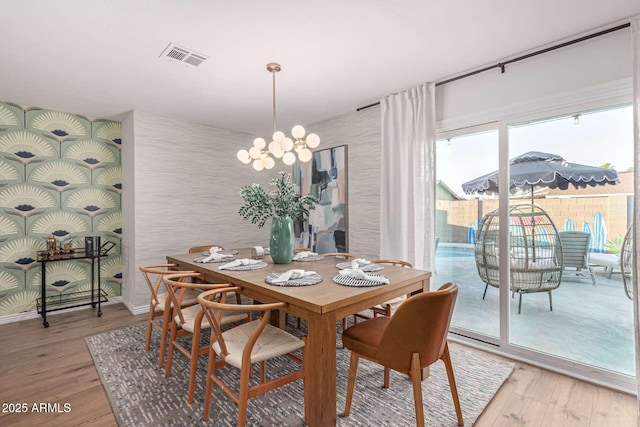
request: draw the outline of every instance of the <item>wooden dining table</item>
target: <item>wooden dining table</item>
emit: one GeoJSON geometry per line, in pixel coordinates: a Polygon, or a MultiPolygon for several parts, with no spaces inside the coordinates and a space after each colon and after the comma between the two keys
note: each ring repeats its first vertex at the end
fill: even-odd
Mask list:
{"type": "MultiPolygon", "coordinates": [[[[336,404],[336,342],[337,338],[336,323],[339,320],[399,296],[428,291],[431,272],[417,269],[392,266],[385,266],[383,270],[376,272],[389,278],[390,284],[368,287],[357,287],[345,286],[334,283],[333,279],[339,271],[335,264],[345,261],[334,257],[312,262],[304,262],[294,261],[288,264],[275,264],[267,254],[263,260],[268,266],[257,270],[241,271],[221,270],[217,268],[225,263],[198,263],[193,261],[201,254],[179,254],[167,256],[167,261],[176,265],[175,269],[202,272],[206,281],[213,283],[230,283],[242,288],[241,293],[247,297],[263,303],[278,302],[286,302],[285,312],[306,319],[308,328],[308,375],[306,379],[309,392],[309,426],[335,426],[337,417],[336,404]],[[270,285],[265,282],[266,275],[272,272],[283,273],[290,269],[301,269],[314,271],[323,277],[323,281],[316,285],[288,287],[270,285]]],[[[272,322],[284,328],[284,316],[282,312],[272,316],[272,322]]],[[[240,249],[235,258],[250,258],[251,249],[240,249]]]]}

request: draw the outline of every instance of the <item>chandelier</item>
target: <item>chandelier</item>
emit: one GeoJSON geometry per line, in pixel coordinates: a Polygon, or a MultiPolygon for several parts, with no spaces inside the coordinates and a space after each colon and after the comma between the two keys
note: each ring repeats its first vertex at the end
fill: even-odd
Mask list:
{"type": "Polygon", "coordinates": [[[281,70],[281,66],[277,63],[267,63],[267,70],[272,73],[273,91],[273,130],[272,141],[267,145],[265,139],[259,137],[254,140],[253,145],[249,150],[239,150],[237,156],[240,161],[246,164],[253,162],[253,166],[257,171],[274,168],[275,162],[274,158],[281,158],[286,165],[292,165],[296,159],[296,155],[301,162],[308,162],[312,157],[312,153],[310,149],[316,148],[320,142],[319,136],[313,133],[310,134],[305,137],[306,132],[303,126],[297,125],[292,128],[291,132],[292,138],[287,137],[283,132],[277,130],[276,115],[275,74],[281,70]]]}

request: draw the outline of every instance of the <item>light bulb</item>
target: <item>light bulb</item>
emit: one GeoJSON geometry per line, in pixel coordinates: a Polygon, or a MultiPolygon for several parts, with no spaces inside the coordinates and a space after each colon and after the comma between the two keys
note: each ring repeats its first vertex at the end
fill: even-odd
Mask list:
{"type": "Polygon", "coordinates": [[[253,161],[253,166],[256,171],[261,171],[264,167],[263,163],[261,159],[257,159],[253,161]]]}
{"type": "Polygon", "coordinates": [[[291,152],[286,152],[283,157],[282,159],[285,164],[287,165],[291,165],[295,163],[295,155],[291,152]]]}
{"type": "Polygon", "coordinates": [[[268,148],[271,153],[275,155],[277,153],[282,151],[282,149],[280,143],[275,141],[270,142],[270,143],[268,148]]]}
{"type": "Polygon", "coordinates": [[[264,168],[268,169],[268,170],[273,168],[275,164],[275,162],[273,158],[271,157],[267,157],[261,160],[264,166],[264,168]]]}
{"type": "Polygon", "coordinates": [[[319,146],[320,140],[319,136],[316,134],[312,133],[308,135],[306,139],[306,143],[309,148],[315,148],[319,146]]]}
{"type": "Polygon", "coordinates": [[[299,125],[297,125],[293,127],[291,132],[293,137],[297,139],[301,139],[303,138],[305,134],[305,130],[303,126],[299,125]]]}
{"type": "Polygon", "coordinates": [[[284,138],[282,142],[281,143],[282,150],[286,152],[291,151],[294,146],[294,145],[293,141],[289,138],[284,138]]]}
{"type": "Polygon", "coordinates": [[[312,153],[309,149],[305,148],[304,148],[298,152],[298,157],[301,162],[308,162],[312,157],[312,153]]]}
{"type": "Polygon", "coordinates": [[[237,158],[242,162],[246,164],[250,162],[251,159],[247,150],[241,149],[243,150],[239,150],[237,154],[237,158]]]}
{"type": "Polygon", "coordinates": [[[282,150],[280,150],[276,152],[272,152],[272,155],[276,158],[282,158],[285,152],[282,150]]]}
{"type": "Polygon", "coordinates": [[[261,152],[260,148],[254,146],[254,147],[251,148],[248,153],[251,158],[256,159],[260,158],[261,152]]]}
{"type": "Polygon", "coordinates": [[[254,146],[262,150],[266,145],[266,141],[262,138],[256,138],[253,143],[254,146]]]}
{"type": "Polygon", "coordinates": [[[279,142],[279,143],[283,141],[285,139],[285,135],[284,133],[280,131],[276,131],[273,135],[273,141],[279,142]]]}

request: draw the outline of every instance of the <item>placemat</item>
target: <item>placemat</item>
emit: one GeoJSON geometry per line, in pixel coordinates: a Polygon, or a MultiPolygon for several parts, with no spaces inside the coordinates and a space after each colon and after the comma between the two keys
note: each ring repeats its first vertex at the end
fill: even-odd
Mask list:
{"type": "MultiPolygon", "coordinates": [[[[366,280],[361,279],[357,279],[346,275],[339,274],[333,277],[333,281],[338,284],[346,286],[359,287],[368,287],[386,285],[386,283],[383,283],[366,280]]],[[[376,276],[387,277],[379,274],[371,274],[371,276],[376,276]]]]}
{"type": "MultiPolygon", "coordinates": [[[[362,265],[364,266],[359,267],[359,269],[365,272],[370,272],[379,271],[385,268],[384,267],[384,266],[380,264],[376,264],[372,263],[373,264],[362,265]]],[[[346,262],[342,262],[337,264],[336,267],[341,270],[343,269],[352,268],[351,263],[350,261],[346,262]]]]}
{"type": "Polygon", "coordinates": [[[323,280],[322,276],[316,274],[304,277],[283,282],[279,282],[273,283],[272,280],[279,278],[281,274],[275,273],[269,273],[265,279],[265,283],[276,286],[305,286],[314,285],[319,283],[323,280]]]}

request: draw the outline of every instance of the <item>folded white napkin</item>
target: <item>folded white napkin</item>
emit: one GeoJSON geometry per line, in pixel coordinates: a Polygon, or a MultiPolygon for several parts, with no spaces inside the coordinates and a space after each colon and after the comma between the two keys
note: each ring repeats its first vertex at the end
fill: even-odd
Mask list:
{"type": "Polygon", "coordinates": [[[227,269],[235,267],[258,264],[262,261],[258,260],[250,259],[246,258],[242,258],[244,259],[237,259],[231,262],[225,264],[217,268],[222,269],[227,269]]]}
{"type": "Polygon", "coordinates": [[[357,268],[353,268],[353,264],[351,269],[346,269],[340,270],[340,275],[352,277],[357,279],[370,281],[378,283],[383,283],[388,284],[389,282],[388,278],[384,277],[385,276],[370,275],[363,271],[357,268]]]}
{"type": "Polygon", "coordinates": [[[281,274],[278,278],[270,280],[275,283],[287,282],[286,281],[298,279],[316,274],[316,271],[307,271],[300,269],[291,269],[286,272],[281,274]]]}
{"type": "Polygon", "coordinates": [[[299,252],[294,255],[293,260],[297,260],[304,259],[309,257],[313,257],[318,255],[319,254],[314,252],[308,251],[301,251],[303,252],[299,252]]]}
{"type": "Polygon", "coordinates": [[[213,246],[209,249],[209,253],[211,254],[219,252],[223,251],[221,250],[223,249],[217,246],[213,246]]]}
{"type": "Polygon", "coordinates": [[[230,255],[223,254],[216,252],[211,252],[210,255],[209,255],[198,261],[199,262],[205,263],[213,261],[221,261],[225,259],[230,257],[230,255]]]}
{"type": "Polygon", "coordinates": [[[363,258],[358,258],[351,261],[352,267],[353,268],[356,268],[371,264],[371,261],[369,261],[363,258]],[[355,263],[355,267],[354,266],[355,263]]]}

